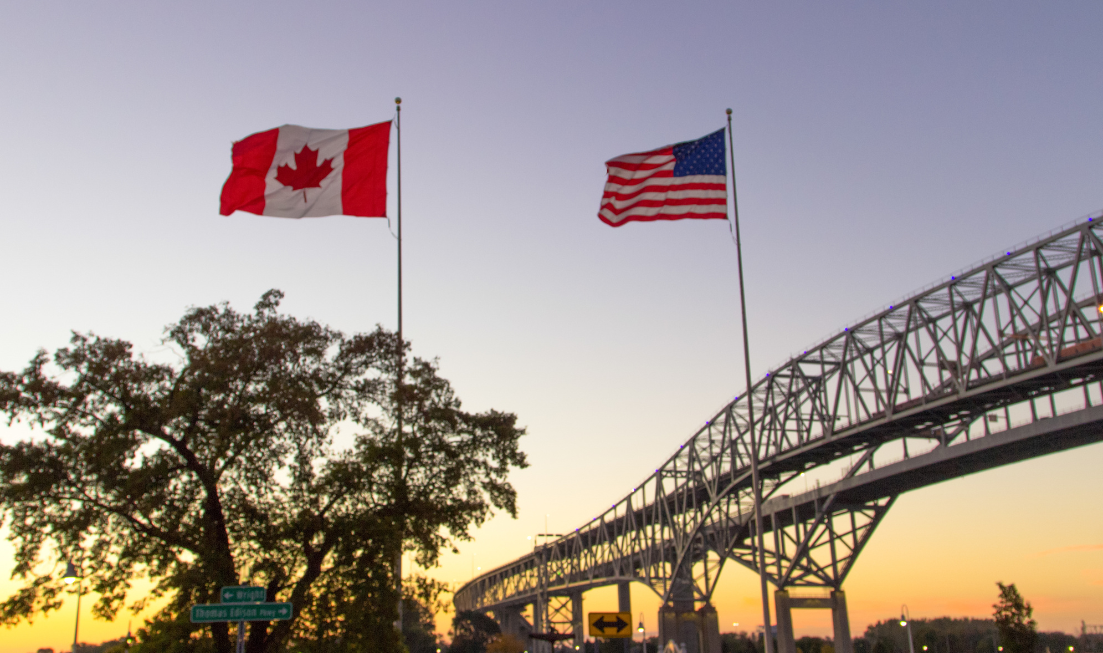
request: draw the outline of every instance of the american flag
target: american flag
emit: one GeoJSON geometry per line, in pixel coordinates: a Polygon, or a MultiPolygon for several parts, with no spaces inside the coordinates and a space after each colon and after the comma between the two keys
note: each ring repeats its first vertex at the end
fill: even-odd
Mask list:
{"type": "Polygon", "coordinates": [[[606,161],[608,176],[598,216],[604,222],[615,227],[631,221],[647,221],[687,219],[727,219],[726,178],[724,133],[722,129],[697,140],[684,142],[645,152],[622,155],[606,161]]]}

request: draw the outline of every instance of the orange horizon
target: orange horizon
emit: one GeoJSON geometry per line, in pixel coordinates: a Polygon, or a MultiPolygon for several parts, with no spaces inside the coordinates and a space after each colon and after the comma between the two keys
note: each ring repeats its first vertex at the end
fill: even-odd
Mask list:
{"type": "MultiPolygon", "coordinates": [[[[1033,606],[1039,630],[1079,634],[1080,622],[1103,623],[1103,528],[1084,516],[1078,502],[1058,502],[1059,497],[1103,495],[1103,480],[1093,472],[1103,466],[1103,445],[1095,445],[1011,465],[902,495],[861,555],[845,585],[852,637],[861,637],[868,625],[898,616],[901,604],[907,604],[913,620],[946,617],[990,618],[997,595],[996,581],[1014,583],[1033,606]],[[1026,529],[1021,525],[1024,515],[1029,517],[1026,529]]],[[[505,563],[526,551],[525,519],[513,520],[500,516],[487,523],[461,554],[445,554],[441,566],[427,574],[446,582],[470,575],[471,551],[489,568],[505,563]],[[519,546],[504,546],[509,539],[519,546]]],[[[757,576],[736,564],[727,564],[712,601],[720,616],[721,632],[754,631],[762,622],[757,576]]],[[[58,612],[4,631],[0,653],[25,653],[43,645],[66,651],[72,642],[73,606],[70,599],[58,612]]],[[[113,623],[91,619],[91,601],[86,594],[82,602],[81,641],[93,643],[125,636],[129,615],[124,612],[113,623]]],[[[642,615],[648,636],[655,635],[659,598],[641,584],[632,583],[633,620],[642,615]]],[[[796,636],[832,636],[828,611],[804,610],[793,612],[796,636]]],[[[583,611],[617,610],[616,590],[611,586],[585,593],[583,611]]],[[[11,570],[10,543],[0,546],[0,577],[7,578],[11,570]]],[[[437,616],[437,632],[446,636],[452,614],[437,616]]],[[[8,597],[17,584],[0,580],[0,597],[8,597]]],[[[134,617],[135,631],[143,619],[134,617]]]]}

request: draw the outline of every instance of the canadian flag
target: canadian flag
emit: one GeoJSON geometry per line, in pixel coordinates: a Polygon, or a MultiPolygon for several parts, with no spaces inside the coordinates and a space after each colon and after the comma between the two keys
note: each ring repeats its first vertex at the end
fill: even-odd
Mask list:
{"type": "Polygon", "coordinates": [[[391,121],[344,130],[312,129],[295,125],[287,125],[251,135],[233,144],[232,154],[233,168],[222,189],[220,214],[229,215],[237,210],[268,216],[295,218],[343,215],[366,217],[385,217],[387,164],[391,121]]]}

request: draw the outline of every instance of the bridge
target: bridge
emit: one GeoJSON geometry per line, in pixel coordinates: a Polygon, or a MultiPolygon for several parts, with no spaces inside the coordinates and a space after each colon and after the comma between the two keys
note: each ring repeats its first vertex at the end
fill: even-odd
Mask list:
{"type": "MultiPolygon", "coordinates": [[[[843,583],[864,547],[901,493],[991,468],[1103,440],[1103,212],[1000,253],[857,322],[765,374],[751,387],[755,432],[750,434],[746,395],[733,397],[641,485],[573,532],[537,546],[533,552],[471,580],[455,593],[456,609],[491,612],[505,630],[526,639],[532,632],[573,633],[576,646],[583,641],[582,593],[595,587],[618,585],[621,611],[630,611],[628,583],[644,583],[663,599],[659,617],[660,641],[676,640],[691,653],[719,653],[719,625],[710,601],[723,566],[731,560],[763,575],[774,587],[778,653],[795,653],[791,609],[831,608],[836,652],[852,653],[843,583]],[[757,457],[762,503],[762,550],[758,550],[751,463],[757,457]]],[[[549,650],[550,644],[532,641],[531,651],[549,650]]]]}

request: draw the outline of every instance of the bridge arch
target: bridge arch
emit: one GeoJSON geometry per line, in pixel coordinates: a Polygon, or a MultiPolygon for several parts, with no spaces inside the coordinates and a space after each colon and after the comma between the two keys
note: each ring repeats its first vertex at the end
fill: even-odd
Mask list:
{"type": "MultiPolygon", "coordinates": [[[[708,604],[724,564],[730,559],[768,577],[780,593],[792,587],[820,587],[838,592],[867,542],[900,493],[954,477],[1103,439],[1103,217],[1096,214],[1013,249],[1004,251],[858,321],[766,373],[750,390],[756,414],[755,452],[749,446],[746,395],[737,397],[711,418],[638,488],[572,533],[465,584],[454,597],[458,609],[497,609],[529,603],[548,609],[550,597],[574,595],[591,587],[633,580],[647,584],[668,603],[708,604]],[[750,460],[757,455],[762,485],[766,566],[759,570],[755,545],[750,460]],[[805,474],[820,477],[815,488],[797,491],[805,474]]],[[[543,628],[554,622],[543,614],[543,628]]]]}

